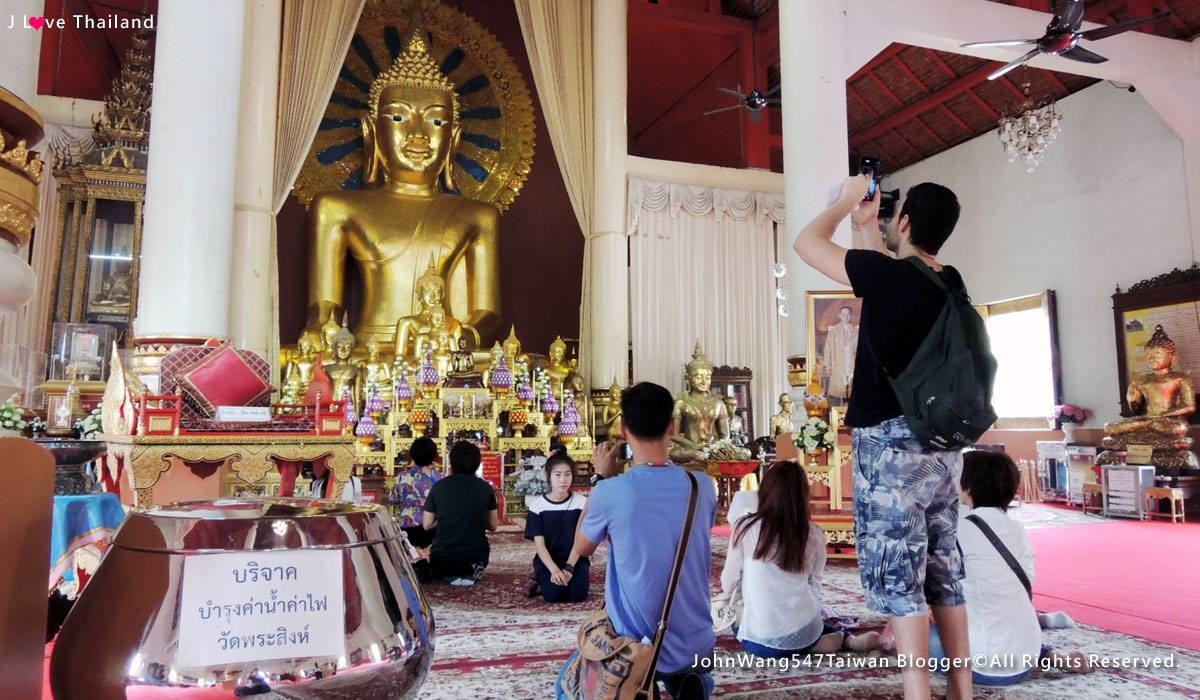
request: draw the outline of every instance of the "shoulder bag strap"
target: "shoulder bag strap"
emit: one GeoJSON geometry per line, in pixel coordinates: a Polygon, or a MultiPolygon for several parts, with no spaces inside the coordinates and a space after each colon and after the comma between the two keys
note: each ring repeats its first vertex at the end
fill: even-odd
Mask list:
{"type": "Polygon", "coordinates": [[[993,545],[1022,584],[1031,600],[1033,595],[1031,583],[1022,567],[1010,551],[985,521],[977,515],[972,513],[964,518],[975,525],[993,545]]]}
{"type": "Polygon", "coordinates": [[[686,474],[690,482],[690,495],[682,532],[680,537],[668,586],[662,615],[653,644],[653,651],[649,671],[641,689],[648,696],[654,682],[654,678],[673,603],[674,596],[689,540],[696,510],[698,495],[698,482],[695,475],[685,469],[686,474]]]}

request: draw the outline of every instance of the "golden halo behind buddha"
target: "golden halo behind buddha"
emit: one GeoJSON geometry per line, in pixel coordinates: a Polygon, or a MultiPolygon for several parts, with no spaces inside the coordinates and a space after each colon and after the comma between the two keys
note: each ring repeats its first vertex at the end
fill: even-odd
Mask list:
{"type": "Polygon", "coordinates": [[[433,0],[421,0],[419,22],[423,31],[413,33],[414,0],[367,0],[319,129],[292,190],[306,207],[320,191],[363,188],[364,160],[361,122],[364,114],[377,106],[379,94],[387,84],[399,83],[441,89],[447,84],[452,86],[456,124],[461,127],[461,137],[452,162],[452,179],[462,196],[493,204],[503,212],[514,202],[531,170],[535,139],[533,104],[526,81],[502,43],[468,15],[433,0]],[[411,36],[418,39],[423,52],[411,50],[411,36]]]}

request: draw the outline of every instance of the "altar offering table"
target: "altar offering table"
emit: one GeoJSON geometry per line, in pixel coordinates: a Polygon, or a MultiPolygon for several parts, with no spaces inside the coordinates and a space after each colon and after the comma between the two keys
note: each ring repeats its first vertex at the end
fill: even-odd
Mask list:
{"type": "MultiPolygon", "coordinates": [[[[144,508],[155,504],[155,487],[166,473],[180,463],[202,479],[224,468],[248,485],[258,483],[285,463],[325,461],[336,483],[329,498],[338,499],[352,472],[355,457],[353,436],[271,433],[258,435],[237,434],[101,436],[108,444],[108,452],[103,461],[104,474],[116,483],[123,473],[128,475],[135,507],[144,508]]],[[[203,498],[205,494],[196,494],[195,498],[203,498]]]]}

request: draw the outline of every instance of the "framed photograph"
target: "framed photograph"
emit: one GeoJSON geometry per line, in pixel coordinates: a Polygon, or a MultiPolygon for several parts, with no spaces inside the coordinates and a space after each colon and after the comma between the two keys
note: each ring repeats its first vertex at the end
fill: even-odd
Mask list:
{"type": "MultiPolygon", "coordinates": [[[[1119,393],[1122,415],[1127,417],[1131,415],[1126,396],[1126,389],[1133,378],[1150,371],[1145,359],[1144,347],[1160,324],[1176,346],[1175,370],[1191,375],[1195,379],[1200,379],[1200,279],[1200,269],[1194,266],[1187,270],[1176,270],[1136,284],[1126,292],[1117,291],[1112,297],[1117,350],[1119,393]]],[[[1194,424],[1200,421],[1200,416],[1193,414],[1188,421],[1194,424]]]]}
{"type": "Polygon", "coordinates": [[[829,399],[831,408],[847,406],[851,391],[861,318],[862,300],[848,290],[842,291],[811,291],[807,293],[807,362],[809,374],[818,378],[829,399]]]}

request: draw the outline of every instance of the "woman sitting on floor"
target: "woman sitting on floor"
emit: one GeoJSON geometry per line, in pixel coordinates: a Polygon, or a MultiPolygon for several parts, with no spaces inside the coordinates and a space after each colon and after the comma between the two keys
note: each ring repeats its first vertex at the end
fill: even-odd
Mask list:
{"type": "Polygon", "coordinates": [[[587,500],[583,495],[571,493],[570,489],[576,464],[564,453],[556,453],[547,460],[544,466],[551,491],[536,498],[529,506],[526,524],[525,538],[534,541],[537,555],[533,558],[534,574],[543,599],[548,602],[579,602],[587,599],[589,587],[589,562],[587,558],[580,558],[573,550],[576,528],[587,500]]]}
{"type": "MultiPolygon", "coordinates": [[[[1027,678],[1035,668],[1056,668],[1077,672],[1091,671],[1086,655],[1079,652],[1058,653],[1043,645],[1039,619],[1032,604],[1030,592],[1034,575],[1034,551],[1024,526],[1009,517],[1006,510],[1015,497],[1020,479],[1019,469],[1007,454],[981,451],[963,453],[963,468],[960,480],[961,502],[957,539],[962,553],[964,570],[963,591],[966,599],[970,648],[973,658],[987,661],[972,668],[973,682],[978,685],[998,686],[1015,684],[1027,678]],[[1030,587],[1026,586],[985,532],[985,528],[993,534],[1019,567],[1030,587]]],[[[931,658],[945,657],[935,625],[931,630],[931,658]]]]}
{"type": "Polygon", "coordinates": [[[723,592],[730,592],[740,581],[744,604],[737,635],[745,650],[759,657],[778,658],[810,653],[830,653],[845,648],[861,652],[877,647],[879,634],[874,632],[851,636],[824,622],[821,613],[821,576],[826,560],[824,532],[811,521],[808,506],[809,493],[807,475],[798,462],[784,461],[777,463],[767,471],[759,490],[757,512],[740,518],[734,525],[721,582],[723,592]]]}

